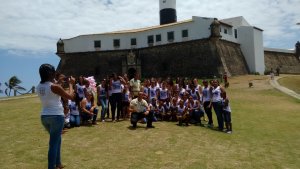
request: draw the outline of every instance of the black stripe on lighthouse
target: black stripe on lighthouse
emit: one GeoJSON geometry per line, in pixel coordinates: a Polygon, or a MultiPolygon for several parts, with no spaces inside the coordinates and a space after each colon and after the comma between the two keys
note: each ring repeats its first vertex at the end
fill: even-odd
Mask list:
{"type": "Polygon", "coordinates": [[[165,9],[160,10],[160,23],[161,25],[166,24],[177,22],[177,20],[176,9],[169,8],[165,8],[165,9]]]}

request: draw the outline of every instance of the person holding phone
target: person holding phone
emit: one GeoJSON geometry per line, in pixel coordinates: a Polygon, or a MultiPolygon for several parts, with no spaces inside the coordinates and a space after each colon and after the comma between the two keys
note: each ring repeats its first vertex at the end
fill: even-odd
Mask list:
{"type": "Polygon", "coordinates": [[[50,136],[48,154],[48,169],[60,169],[64,167],[61,162],[61,140],[62,142],[61,136],[64,125],[64,109],[61,101],[61,97],[66,99],[75,100],[75,96],[73,86],[75,84],[75,80],[72,76],[68,80],[69,88],[68,92],[63,89],[60,85],[55,83],[55,69],[53,65],[47,64],[42,64],[39,69],[39,72],[41,80],[37,87],[37,93],[40,99],[42,105],[41,116],[41,120],[42,124],[49,134],[50,136]]]}

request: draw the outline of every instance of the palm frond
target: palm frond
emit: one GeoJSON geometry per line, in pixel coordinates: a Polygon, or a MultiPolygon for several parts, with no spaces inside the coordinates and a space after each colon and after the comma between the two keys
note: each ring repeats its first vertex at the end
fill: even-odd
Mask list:
{"type": "Polygon", "coordinates": [[[16,77],[18,76],[14,76],[9,79],[9,84],[10,88],[14,88],[12,87],[16,86],[22,82],[21,80],[16,77]]]}
{"type": "Polygon", "coordinates": [[[18,86],[15,86],[11,89],[16,90],[20,90],[24,91],[27,90],[23,87],[16,85],[18,86]]]}
{"type": "Polygon", "coordinates": [[[5,90],[5,94],[8,96],[9,96],[8,93],[8,89],[10,88],[6,88],[5,90]]]}

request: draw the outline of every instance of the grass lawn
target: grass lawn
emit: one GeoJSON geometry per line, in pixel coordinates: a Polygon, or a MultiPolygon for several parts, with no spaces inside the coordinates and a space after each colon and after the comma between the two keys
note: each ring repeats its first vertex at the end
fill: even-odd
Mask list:
{"type": "MultiPolygon", "coordinates": [[[[168,169],[185,168],[198,169],[202,168],[221,169],[226,168],[230,169],[235,168],[242,169],[265,168],[271,169],[276,168],[296,169],[300,168],[300,101],[279,92],[271,88],[266,76],[244,76],[229,78],[230,88],[226,91],[231,100],[233,131],[231,135],[219,132],[203,127],[198,126],[180,127],[170,122],[155,122],[156,129],[145,130],[145,124],[137,124],[141,126],[136,130],[130,130],[128,121],[116,123],[107,122],[90,127],[83,127],[71,129],[63,135],[62,160],[68,169],[129,168],[136,169],[153,168],[164,168],[168,169]],[[249,79],[254,83],[254,88],[248,88],[249,79]]],[[[48,135],[41,125],[39,113],[41,106],[38,98],[30,98],[20,100],[0,101],[0,169],[42,169],[47,167],[48,135]]]]}
{"type": "Polygon", "coordinates": [[[300,94],[300,76],[286,76],[288,77],[284,77],[278,80],[279,84],[288,88],[300,94]]]}

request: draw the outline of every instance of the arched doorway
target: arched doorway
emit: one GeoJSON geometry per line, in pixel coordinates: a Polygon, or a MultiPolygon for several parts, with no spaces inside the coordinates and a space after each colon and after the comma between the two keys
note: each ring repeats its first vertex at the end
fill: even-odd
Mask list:
{"type": "Polygon", "coordinates": [[[128,74],[129,80],[133,78],[134,78],[134,77],[137,72],[138,71],[134,68],[129,68],[128,70],[128,74]]]}

